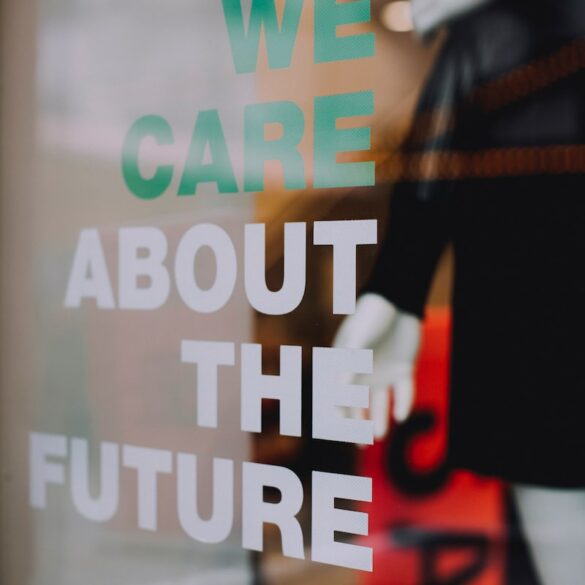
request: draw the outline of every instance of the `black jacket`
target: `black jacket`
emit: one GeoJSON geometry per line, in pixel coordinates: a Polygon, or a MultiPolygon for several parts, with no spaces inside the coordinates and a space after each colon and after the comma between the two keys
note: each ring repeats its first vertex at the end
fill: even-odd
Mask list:
{"type": "Polygon", "coordinates": [[[517,482],[564,487],[585,487],[585,468],[580,459],[585,450],[585,366],[585,64],[585,2],[581,0],[521,1],[496,3],[456,22],[422,95],[410,138],[404,146],[404,173],[392,196],[389,228],[367,290],[384,296],[404,310],[421,316],[437,260],[449,242],[455,250],[449,459],[453,465],[517,482]]]}

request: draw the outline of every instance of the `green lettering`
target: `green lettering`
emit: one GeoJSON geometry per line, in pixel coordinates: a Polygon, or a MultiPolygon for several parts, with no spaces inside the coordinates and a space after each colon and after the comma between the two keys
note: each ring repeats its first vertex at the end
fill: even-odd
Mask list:
{"type": "Polygon", "coordinates": [[[149,115],[140,118],[133,124],[128,132],[124,142],[122,156],[122,174],[128,189],[137,197],[143,199],[153,199],[160,196],[169,186],[172,181],[173,169],[172,165],[158,166],[152,178],[144,178],[140,171],[138,158],[141,145],[145,137],[152,136],[159,145],[168,145],[173,143],[173,133],[171,127],[165,119],[159,116],[149,115]]]}
{"type": "Polygon", "coordinates": [[[304,133],[304,116],[302,110],[294,102],[284,101],[246,106],[244,127],[245,141],[245,191],[250,192],[264,190],[264,170],[266,161],[277,160],[281,162],[284,174],[285,186],[289,190],[306,188],[303,159],[298,147],[304,133]],[[265,124],[276,123],[282,126],[282,136],[275,140],[265,140],[265,124]]]}
{"type": "Polygon", "coordinates": [[[190,146],[178,191],[178,195],[182,196],[195,194],[199,183],[216,182],[219,193],[233,193],[238,191],[238,186],[235,177],[219,115],[217,109],[199,112],[194,128],[190,146]],[[207,144],[213,162],[203,164],[207,144]]]}
{"type": "Polygon", "coordinates": [[[370,0],[353,0],[349,2],[340,3],[335,0],[315,0],[314,4],[315,14],[315,44],[314,49],[315,63],[320,63],[372,57],[375,53],[375,38],[374,33],[364,33],[355,35],[337,36],[337,27],[342,25],[369,22],[371,18],[371,7],[370,0]]]}
{"type": "Polygon", "coordinates": [[[248,30],[246,34],[241,0],[222,0],[224,15],[227,26],[232,54],[237,73],[248,73],[256,71],[258,58],[261,29],[264,28],[269,67],[273,69],[286,68],[290,66],[303,6],[303,0],[286,0],[281,29],[279,25],[274,0],[252,0],[248,30]]]}
{"type": "Polygon", "coordinates": [[[370,150],[371,146],[370,127],[360,127],[348,129],[337,129],[336,122],[340,118],[374,114],[374,100],[373,91],[362,92],[335,95],[316,98],[314,109],[314,184],[315,188],[324,188],[370,186],[375,184],[375,161],[337,163],[337,154],[342,152],[370,150]]]}

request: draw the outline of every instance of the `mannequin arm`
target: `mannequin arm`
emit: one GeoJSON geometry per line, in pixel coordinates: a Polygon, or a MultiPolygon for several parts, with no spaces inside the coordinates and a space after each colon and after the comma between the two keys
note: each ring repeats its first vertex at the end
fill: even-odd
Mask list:
{"type": "Polygon", "coordinates": [[[464,14],[465,14],[493,1],[494,0],[412,0],[412,10],[413,18],[416,30],[422,39],[429,39],[442,26],[464,14]]]}
{"type": "MultiPolygon", "coordinates": [[[[334,346],[352,349],[372,349],[374,353],[374,374],[356,376],[350,382],[369,385],[371,389],[370,411],[376,437],[381,438],[388,432],[389,423],[390,391],[393,396],[393,418],[399,422],[406,420],[410,414],[414,400],[414,367],[420,344],[420,322],[418,318],[402,311],[378,294],[369,293],[361,296],[358,300],[355,313],[344,320],[334,340],[334,346]]],[[[354,417],[363,417],[363,412],[353,408],[349,414],[354,417]]]]}

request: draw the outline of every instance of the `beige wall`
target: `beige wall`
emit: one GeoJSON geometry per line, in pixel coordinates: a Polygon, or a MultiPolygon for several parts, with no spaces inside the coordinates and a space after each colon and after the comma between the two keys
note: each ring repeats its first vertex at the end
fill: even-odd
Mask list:
{"type": "Polygon", "coordinates": [[[36,191],[33,184],[33,139],[35,43],[35,0],[2,0],[1,5],[1,24],[0,179],[0,388],[1,393],[0,412],[1,483],[0,582],[18,585],[28,581],[30,550],[31,543],[26,481],[28,400],[28,391],[35,373],[31,365],[31,331],[33,286],[30,257],[32,230],[32,195],[36,191]]]}

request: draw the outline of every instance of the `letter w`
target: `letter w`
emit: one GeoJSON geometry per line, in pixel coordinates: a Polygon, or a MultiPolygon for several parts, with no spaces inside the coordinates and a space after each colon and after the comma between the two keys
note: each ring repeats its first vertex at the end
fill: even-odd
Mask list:
{"type": "Polygon", "coordinates": [[[285,68],[290,66],[293,50],[297,35],[304,0],[286,0],[282,22],[280,29],[274,0],[252,0],[248,30],[246,33],[242,5],[242,0],[222,0],[223,9],[229,35],[232,54],[237,73],[248,73],[256,71],[257,66],[261,29],[264,28],[269,67],[273,69],[285,68]]]}

